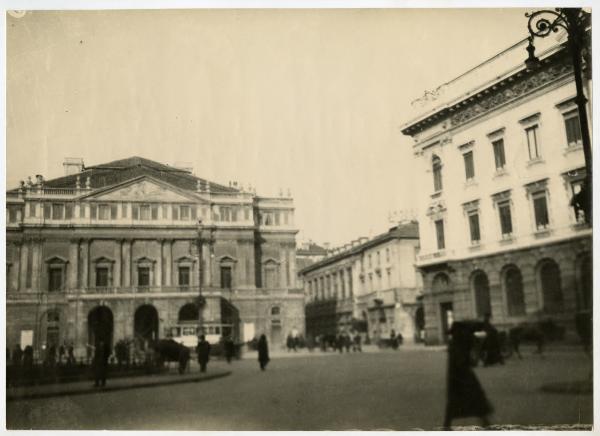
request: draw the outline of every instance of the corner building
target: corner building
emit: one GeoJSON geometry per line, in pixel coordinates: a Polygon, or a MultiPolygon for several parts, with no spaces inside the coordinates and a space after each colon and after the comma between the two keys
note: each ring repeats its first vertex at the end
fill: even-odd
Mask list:
{"type": "Polygon", "coordinates": [[[73,342],[78,357],[85,355],[86,346],[103,339],[113,344],[120,339],[134,339],[139,343],[169,336],[194,336],[202,331],[215,341],[222,335],[232,335],[236,340],[247,341],[264,332],[276,348],[282,343],[287,330],[304,331],[303,291],[296,288],[294,211],[292,198],[265,198],[234,186],[227,187],[195,177],[190,172],[137,157],[89,167],[65,162],[68,176],[46,181],[40,176],[7,193],[7,346],[32,344],[36,353],[48,346],[73,342]]]}
{"type": "Polygon", "coordinates": [[[398,224],[387,232],[370,239],[364,237],[331,251],[328,256],[301,270],[306,297],[306,324],[307,334],[312,336],[336,334],[341,331],[358,331],[374,342],[389,338],[392,330],[403,335],[404,340],[411,343],[420,339],[420,332],[422,328],[423,310],[420,300],[422,289],[420,275],[413,264],[419,248],[419,227],[415,222],[398,224]]]}
{"type": "MultiPolygon", "coordinates": [[[[494,324],[503,330],[523,322],[550,319],[566,328],[567,337],[575,338],[574,316],[577,311],[592,310],[592,229],[571,205],[571,199],[580,189],[586,173],[571,60],[564,47],[551,38],[536,42],[542,55],[540,69],[528,72],[524,66],[526,39],[413,103],[422,115],[403,126],[403,133],[414,138],[413,152],[419,189],[419,218],[421,250],[416,262],[424,277],[424,298],[427,342],[433,344],[446,342],[448,329],[453,320],[480,319],[490,312],[494,324]]],[[[590,96],[591,80],[588,70],[585,85],[590,96]]]]}

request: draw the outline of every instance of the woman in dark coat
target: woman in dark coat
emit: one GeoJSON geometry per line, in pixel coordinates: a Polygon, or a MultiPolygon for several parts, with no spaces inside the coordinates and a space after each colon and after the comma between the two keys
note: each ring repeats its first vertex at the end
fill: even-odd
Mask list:
{"type": "Polygon", "coordinates": [[[258,342],[258,360],[260,364],[260,368],[264,371],[270,359],[269,358],[268,343],[265,335],[263,334],[260,338],[258,342]]]}
{"type": "Polygon", "coordinates": [[[473,331],[467,324],[460,322],[454,322],[450,331],[451,339],[448,350],[447,395],[447,400],[444,424],[445,429],[450,428],[452,420],[456,418],[473,417],[479,417],[484,428],[489,425],[488,415],[492,413],[493,409],[486,396],[476,376],[471,367],[470,356],[473,340],[473,331]]]}

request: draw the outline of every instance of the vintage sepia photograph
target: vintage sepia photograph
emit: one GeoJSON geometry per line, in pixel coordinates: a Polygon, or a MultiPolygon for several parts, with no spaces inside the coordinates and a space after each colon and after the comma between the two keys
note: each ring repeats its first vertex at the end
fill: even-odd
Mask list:
{"type": "Polygon", "coordinates": [[[593,430],[592,7],[405,8],[336,7],[188,8],[80,9],[73,3],[70,9],[4,10],[6,39],[5,343],[5,430],[288,431],[593,430]]]}

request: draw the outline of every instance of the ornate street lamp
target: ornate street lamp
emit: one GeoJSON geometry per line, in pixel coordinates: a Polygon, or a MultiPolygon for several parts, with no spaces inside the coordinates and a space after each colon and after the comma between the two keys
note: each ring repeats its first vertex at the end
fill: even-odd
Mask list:
{"type": "MultiPolygon", "coordinates": [[[[527,47],[528,57],[525,63],[528,70],[536,69],[539,64],[539,60],[535,55],[534,38],[539,37],[543,38],[562,30],[566,31],[568,38],[567,44],[572,60],[576,89],[576,100],[579,116],[586,170],[586,176],[581,191],[573,197],[572,203],[576,208],[584,211],[586,221],[591,226],[593,222],[592,217],[592,156],[586,105],[587,101],[583,90],[582,73],[582,56],[589,56],[586,42],[587,30],[591,24],[591,14],[580,8],[557,8],[553,10],[543,10],[524,14],[528,17],[529,43],[527,47]]],[[[591,69],[591,62],[587,62],[586,68],[591,69]]]]}

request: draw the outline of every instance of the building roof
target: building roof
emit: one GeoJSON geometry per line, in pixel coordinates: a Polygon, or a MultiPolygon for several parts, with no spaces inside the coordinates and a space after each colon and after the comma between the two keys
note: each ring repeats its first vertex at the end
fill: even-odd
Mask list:
{"type": "Polygon", "coordinates": [[[299,271],[299,274],[303,274],[336,262],[347,257],[349,257],[393,239],[419,239],[419,232],[418,223],[413,221],[405,224],[400,224],[392,228],[387,232],[380,234],[361,244],[352,247],[344,251],[329,257],[327,257],[308,266],[299,271]]]}
{"type": "Polygon", "coordinates": [[[196,191],[199,180],[202,184],[209,183],[210,191],[214,193],[234,193],[240,190],[231,187],[227,187],[195,176],[188,171],[136,156],[118,160],[102,164],[86,167],[79,173],[44,181],[44,186],[51,188],[75,188],[77,177],[80,177],[80,185],[84,187],[89,176],[92,189],[115,185],[140,176],[148,175],[184,190],[196,191]]]}
{"type": "Polygon", "coordinates": [[[323,256],[327,255],[328,251],[327,249],[311,241],[307,245],[306,247],[301,246],[297,250],[296,254],[302,256],[317,256],[321,255],[323,256]]]}

